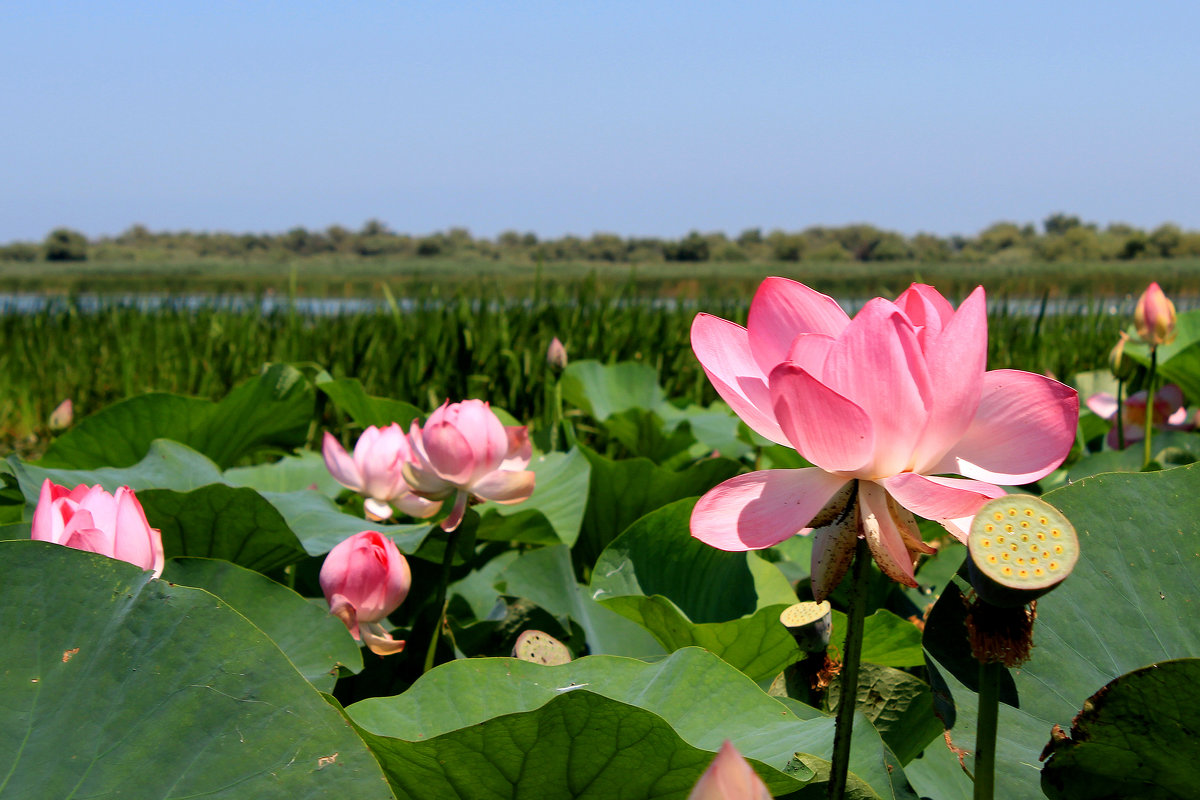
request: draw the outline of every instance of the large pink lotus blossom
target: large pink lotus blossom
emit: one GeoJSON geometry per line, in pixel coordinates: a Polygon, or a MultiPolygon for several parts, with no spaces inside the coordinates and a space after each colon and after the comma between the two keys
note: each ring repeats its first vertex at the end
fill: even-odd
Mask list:
{"type": "Polygon", "coordinates": [[[405,645],[405,641],[393,639],[380,623],[398,607],[408,594],[411,584],[411,572],[406,560],[392,540],[375,531],[363,531],[339,543],[326,556],[319,574],[319,581],[332,613],[343,621],[355,639],[363,641],[375,654],[386,655],[400,652],[405,645]]]}
{"type": "Polygon", "coordinates": [[[768,548],[797,533],[815,534],[811,571],[814,594],[819,601],[831,592],[848,568],[858,535],[864,536],[879,567],[892,579],[915,587],[915,554],[930,550],[921,540],[913,513],[937,521],[964,543],[971,518],[986,500],[1005,494],[1000,484],[1024,484],[1045,476],[1063,461],[1075,437],[1079,399],[1074,389],[1042,376],[1015,370],[986,371],[987,329],[984,290],[978,287],[957,310],[932,287],[913,284],[895,302],[874,298],[851,320],[833,299],[789,279],[767,278],[754,296],[746,328],[707,314],[697,315],[690,332],[694,351],[718,393],[751,428],[773,442],[792,447],[816,467],[759,471],[728,479],[699,499],[691,519],[692,535],[723,550],[768,548]]]}
{"type": "Polygon", "coordinates": [[[443,530],[454,531],[461,522],[468,502],[471,498],[508,504],[522,502],[532,494],[535,482],[535,473],[526,469],[533,453],[525,426],[505,426],[485,402],[478,400],[467,400],[459,403],[445,404],[430,414],[423,428],[414,421],[409,436],[416,459],[404,465],[405,476],[414,493],[436,501],[453,498],[452,511],[442,523],[443,530]]]}
{"type": "Polygon", "coordinates": [[[689,794],[687,800],[770,800],[771,794],[765,784],[746,760],[740,754],[730,741],[726,740],[716,756],[689,794]]]}
{"type": "MultiPolygon", "coordinates": [[[[1176,384],[1165,384],[1156,391],[1152,425],[1159,430],[1191,430],[1196,426],[1188,421],[1188,413],[1182,391],[1176,384]]],[[[1143,390],[1127,397],[1121,406],[1122,416],[1122,428],[1125,441],[1123,446],[1118,440],[1118,432],[1115,424],[1106,437],[1110,448],[1119,449],[1144,438],[1147,407],[1147,392],[1143,390]]],[[[1115,421],[1118,411],[1118,404],[1115,396],[1105,391],[1088,396],[1086,406],[1103,419],[1115,421]]]]}
{"type": "Polygon", "coordinates": [[[404,478],[403,464],[414,460],[408,438],[399,425],[394,423],[381,429],[375,426],[367,427],[358,439],[351,457],[332,435],[326,431],[323,441],[323,454],[326,465],[333,477],[342,485],[365,496],[364,507],[367,517],[376,520],[383,520],[392,516],[395,509],[414,517],[421,518],[430,516],[438,510],[439,504],[413,494],[404,478]]]}
{"type": "Polygon", "coordinates": [[[153,572],[156,578],[161,575],[164,565],[164,552],[160,531],[150,527],[142,507],[132,490],[127,486],[120,487],[112,495],[99,485],[89,487],[82,484],[70,490],[46,479],[42,485],[31,528],[32,539],[59,544],[125,561],[153,572]]]}

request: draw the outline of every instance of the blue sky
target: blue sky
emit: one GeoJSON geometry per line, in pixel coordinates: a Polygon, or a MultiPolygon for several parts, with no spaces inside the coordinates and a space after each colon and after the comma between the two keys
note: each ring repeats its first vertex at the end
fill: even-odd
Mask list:
{"type": "Polygon", "coordinates": [[[61,224],[94,236],[117,233],[138,222],[157,230],[282,231],[297,225],[358,227],[371,216],[412,234],[460,226],[487,237],[509,228],[551,236],[609,231],[624,235],[681,236],[691,230],[789,229],[864,221],[904,232],[973,233],[998,220],[1039,221],[1056,210],[1151,228],[1165,220],[1200,229],[1199,3],[955,2],[560,2],[543,3],[13,2],[0,6],[0,242],[38,239],[61,224]]]}

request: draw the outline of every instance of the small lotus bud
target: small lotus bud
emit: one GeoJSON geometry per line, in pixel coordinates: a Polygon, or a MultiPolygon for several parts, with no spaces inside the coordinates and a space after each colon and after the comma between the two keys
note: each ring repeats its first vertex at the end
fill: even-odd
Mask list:
{"type": "Polygon", "coordinates": [[[564,344],[556,337],[552,339],[548,348],[546,358],[549,365],[556,370],[564,370],[568,363],[568,357],[564,344]]]}
{"type": "Polygon", "coordinates": [[[1110,371],[1118,381],[1128,381],[1136,372],[1138,364],[1125,355],[1125,347],[1129,340],[1128,334],[1122,331],[1119,340],[1110,353],[1108,360],[1110,371]]]}
{"type": "Polygon", "coordinates": [[[63,430],[71,425],[73,421],[73,401],[69,398],[62,401],[51,413],[48,420],[48,425],[51,430],[63,430]]]}
{"type": "Polygon", "coordinates": [[[1135,323],[1138,334],[1150,346],[1170,344],[1176,338],[1176,313],[1172,301],[1167,298],[1157,283],[1153,281],[1139,299],[1135,311],[1135,323]]]}
{"type": "Polygon", "coordinates": [[[714,759],[688,796],[688,800],[770,800],[771,794],[762,780],[750,765],[727,739],[714,759]]]}

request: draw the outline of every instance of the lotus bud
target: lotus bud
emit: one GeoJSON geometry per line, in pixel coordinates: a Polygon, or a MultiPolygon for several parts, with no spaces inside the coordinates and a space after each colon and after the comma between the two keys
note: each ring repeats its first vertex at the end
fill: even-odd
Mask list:
{"type": "Polygon", "coordinates": [[[1172,301],[1167,298],[1157,283],[1153,281],[1139,299],[1135,311],[1135,324],[1139,336],[1152,347],[1169,344],[1176,339],[1176,313],[1172,301]]]}
{"type": "Polygon", "coordinates": [[[568,357],[564,344],[556,337],[552,339],[548,348],[546,358],[548,363],[554,370],[559,371],[564,370],[568,363],[568,357]]]}
{"type": "Polygon", "coordinates": [[[343,621],[354,638],[362,641],[377,655],[398,654],[404,647],[406,642],[394,640],[380,623],[402,603],[411,587],[411,573],[407,561],[391,539],[376,531],[363,531],[341,542],[328,553],[319,574],[319,581],[332,613],[343,621]]]}
{"type": "Polygon", "coordinates": [[[726,740],[717,755],[688,796],[688,800],[770,800],[771,794],[764,783],[747,761],[743,758],[730,741],[726,740]]]}
{"type": "Polygon", "coordinates": [[[90,487],[81,484],[71,491],[46,479],[43,483],[31,526],[31,539],[49,542],[122,560],[153,572],[156,578],[161,575],[164,564],[164,553],[160,531],[150,527],[140,503],[129,486],[121,486],[111,495],[99,485],[90,487]]]}
{"type": "Polygon", "coordinates": [[[67,398],[60,403],[51,413],[48,420],[48,427],[52,430],[56,431],[65,429],[71,425],[73,421],[73,403],[71,399],[67,398]]]}
{"type": "Polygon", "coordinates": [[[1119,340],[1110,353],[1108,359],[1109,368],[1113,376],[1119,381],[1125,382],[1132,378],[1139,365],[1125,354],[1125,347],[1129,340],[1129,335],[1122,330],[1119,340]]]}

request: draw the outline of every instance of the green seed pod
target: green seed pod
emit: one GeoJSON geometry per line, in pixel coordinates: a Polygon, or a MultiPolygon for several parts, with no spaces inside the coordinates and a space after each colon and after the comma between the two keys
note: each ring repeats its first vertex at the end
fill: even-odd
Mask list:
{"type": "Polygon", "coordinates": [[[1057,586],[1072,570],[1079,556],[1079,542],[1074,528],[1062,513],[1041,499],[1027,495],[1009,495],[986,502],[974,517],[968,537],[968,574],[974,589],[982,600],[1002,608],[1014,608],[1029,603],[1057,586]]]}
{"type": "Polygon", "coordinates": [[[521,633],[517,639],[513,649],[513,657],[535,663],[546,665],[560,665],[572,661],[569,649],[560,641],[546,633],[535,630],[526,630],[521,633]]]}
{"type": "Polygon", "coordinates": [[[832,630],[831,607],[828,601],[817,602],[807,601],[788,606],[780,615],[780,621],[788,628],[802,651],[810,653],[824,651],[828,646],[832,630]]]}

